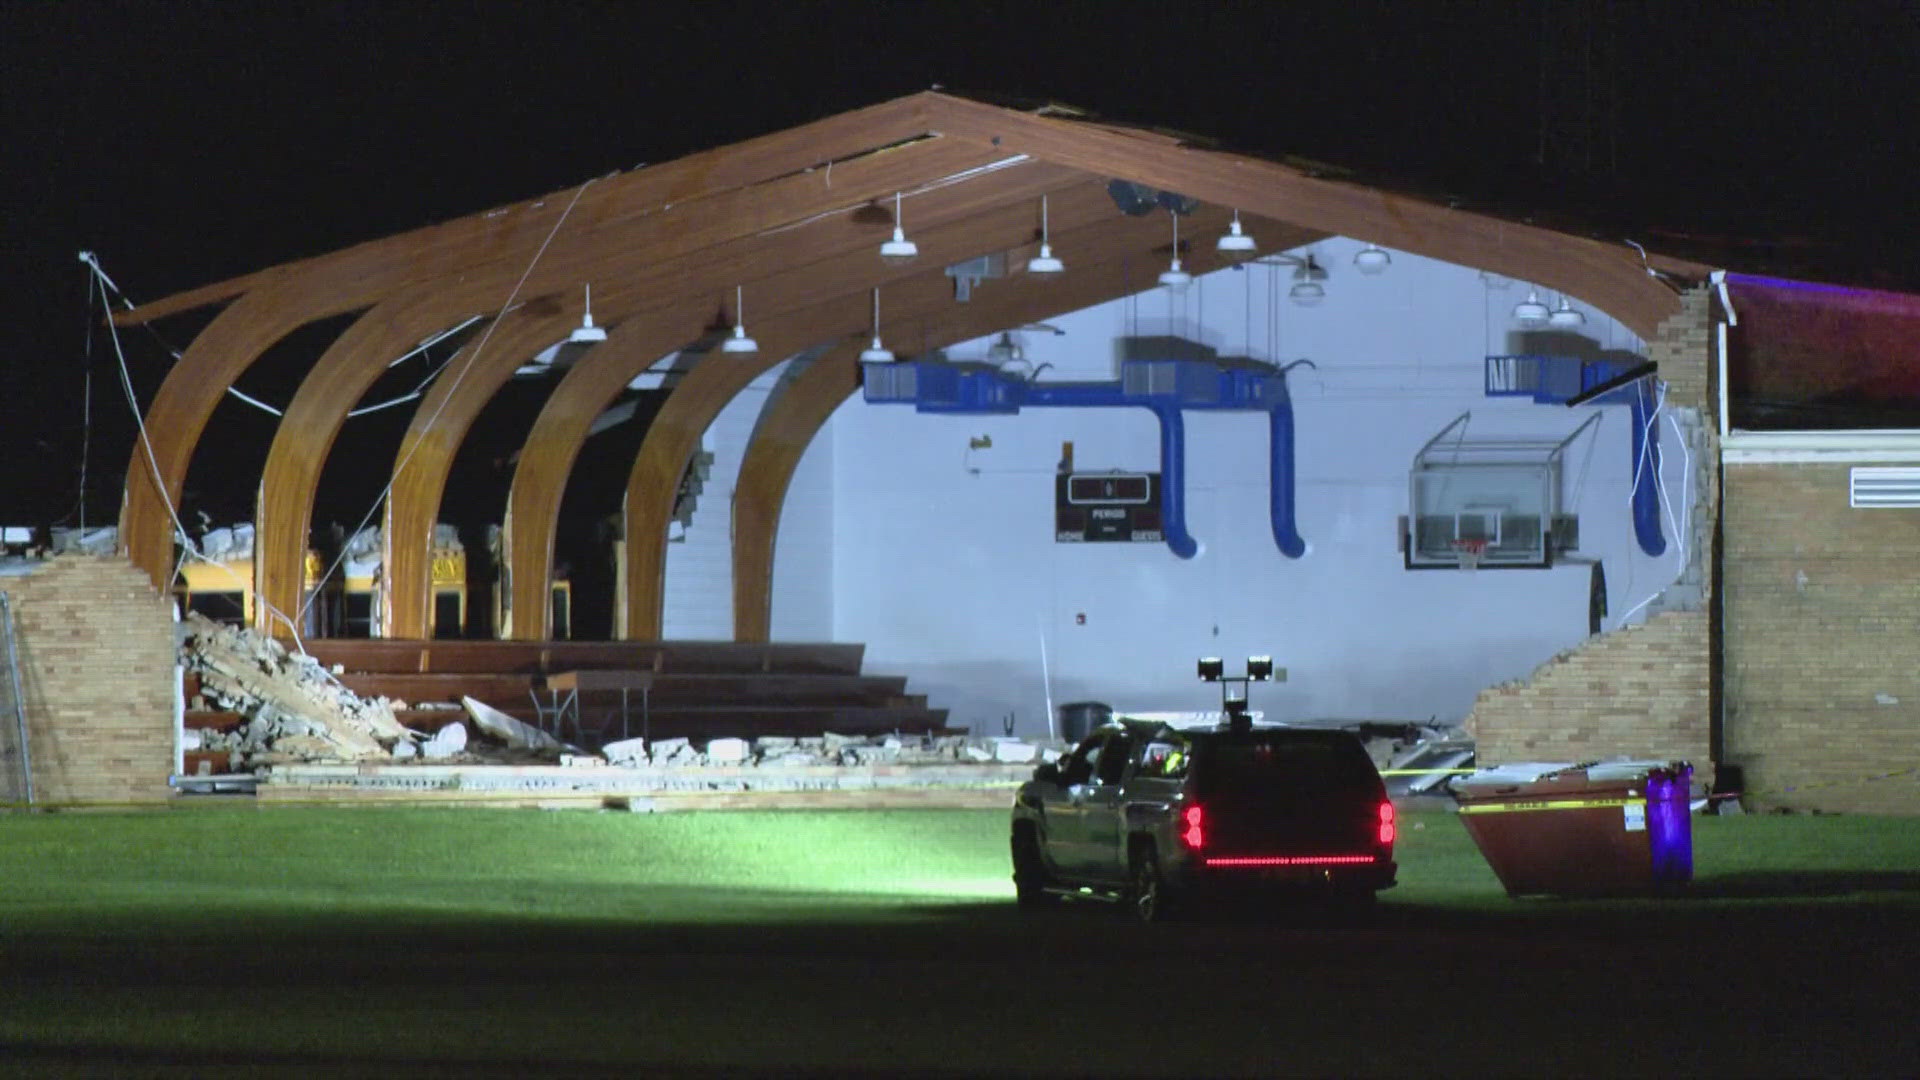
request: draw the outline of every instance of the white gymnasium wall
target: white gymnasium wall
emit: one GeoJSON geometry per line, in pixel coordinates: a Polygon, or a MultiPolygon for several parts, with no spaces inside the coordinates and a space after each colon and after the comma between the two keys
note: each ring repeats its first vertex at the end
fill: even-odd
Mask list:
{"type": "MultiPolygon", "coordinates": [[[[1335,239],[1313,249],[1332,272],[1323,304],[1306,310],[1286,301],[1290,267],[1253,266],[1206,276],[1180,297],[1159,289],[1050,321],[1066,334],[1020,334],[1041,379],[1114,379],[1118,338],[1174,333],[1269,362],[1314,361],[1289,375],[1296,420],[1297,523],[1310,552],[1296,561],[1277,552],[1269,524],[1267,419],[1259,413],[1186,413],[1188,528],[1204,547],[1195,559],[1181,561],[1160,544],[1055,544],[1052,482],[1063,441],[1074,442],[1077,469],[1159,469],[1157,422],[1142,409],[1029,409],[1017,416],[936,416],[853,399],[835,414],[809,461],[831,476],[831,638],[866,643],[869,669],[906,675],[957,723],[995,734],[1010,715],[1021,734],[1045,733],[1048,704],[1091,698],[1134,709],[1216,709],[1219,689],[1194,679],[1195,657],[1271,654],[1291,680],[1254,689],[1254,707],[1275,718],[1460,719],[1484,685],[1520,676],[1587,635],[1589,566],[1532,571],[1405,571],[1396,544],[1396,519],[1407,512],[1407,473],[1416,450],[1457,415],[1470,410],[1473,437],[1565,437],[1592,411],[1482,396],[1484,355],[1525,351],[1509,315],[1528,287],[1400,252],[1385,276],[1363,277],[1350,264],[1360,245],[1335,239]],[[983,435],[992,447],[968,450],[983,435]]],[[[1671,523],[1664,557],[1642,557],[1631,539],[1628,411],[1616,405],[1568,453],[1563,495],[1581,518],[1581,556],[1603,559],[1610,591],[1608,625],[1675,577],[1679,559],[1671,523]]],[[[1579,301],[1590,348],[1645,353],[1631,334],[1579,301]]],[[[1687,506],[1676,438],[1663,422],[1666,488],[1675,513],[1687,506]]],[[[783,528],[818,529],[814,501],[790,501],[783,528]]],[[[947,350],[952,359],[984,359],[988,338],[947,350]]]]}
{"type": "Polygon", "coordinates": [[[834,455],[832,438],[822,430],[808,446],[797,465],[782,508],[774,555],[770,629],[773,641],[825,641],[834,640],[834,455]]]}

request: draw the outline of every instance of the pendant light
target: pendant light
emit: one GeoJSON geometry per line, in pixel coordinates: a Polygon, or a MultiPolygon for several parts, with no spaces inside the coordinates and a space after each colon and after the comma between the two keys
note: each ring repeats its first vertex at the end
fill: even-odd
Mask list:
{"type": "Polygon", "coordinates": [[[872,329],[873,333],[871,345],[859,355],[859,360],[863,363],[887,363],[896,360],[895,354],[883,345],[879,329],[879,289],[875,287],[872,291],[873,315],[872,320],[872,329]]]}
{"type": "Polygon", "coordinates": [[[1229,232],[1220,236],[1216,243],[1216,250],[1232,258],[1248,258],[1258,249],[1254,239],[1243,231],[1239,211],[1235,209],[1229,232]]]}
{"type": "Polygon", "coordinates": [[[1562,329],[1573,329],[1583,326],[1586,321],[1584,314],[1570,306],[1565,294],[1561,294],[1555,307],[1549,316],[1548,321],[1551,326],[1562,329]]]}
{"type": "Polygon", "coordinates": [[[1192,282],[1192,275],[1184,270],[1179,256],[1180,250],[1178,226],[1178,212],[1170,210],[1173,233],[1173,252],[1169,269],[1159,275],[1158,282],[1172,291],[1180,292],[1186,289],[1192,282]]]}
{"type": "Polygon", "coordinates": [[[917,245],[905,237],[901,221],[901,194],[896,192],[895,200],[896,204],[892,237],[880,246],[880,256],[888,265],[897,266],[912,262],[918,255],[917,245]]]}
{"type": "Polygon", "coordinates": [[[1539,300],[1537,287],[1531,286],[1528,298],[1516,305],[1513,311],[1513,317],[1522,327],[1535,328],[1547,325],[1550,318],[1550,312],[1546,305],[1539,300]]]}
{"type": "Polygon", "coordinates": [[[1042,239],[1038,256],[1029,260],[1026,267],[1028,274],[1037,275],[1043,280],[1048,280],[1064,271],[1064,262],[1052,254],[1049,240],[1047,196],[1042,196],[1042,239]]]}
{"type": "Polygon", "coordinates": [[[589,283],[585,287],[585,308],[582,325],[571,332],[569,336],[569,342],[579,344],[592,344],[607,341],[607,333],[605,329],[594,324],[591,312],[591,287],[589,283]]]}
{"type": "Polygon", "coordinates": [[[757,353],[758,349],[757,341],[746,335],[742,311],[743,287],[736,285],[735,321],[732,335],[724,341],[721,348],[723,353],[734,354],[748,354],[757,353]]]}
{"type": "Polygon", "coordinates": [[[1293,273],[1294,283],[1289,290],[1289,297],[1296,306],[1309,307],[1318,305],[1326,296],[1322,282],[1328,277],[1326,270],[1318,264],[1310,252],[1298,264],[1293,273]]]}
{"type": "Polygon", "coordinates": [[[1355,266],[1362,274],[1373,276],[1383,273],[1392,263],[1388,252],[1374,244],[1370,243],[1366,247],[1355,255],[1353,262],[1355,266]]]}

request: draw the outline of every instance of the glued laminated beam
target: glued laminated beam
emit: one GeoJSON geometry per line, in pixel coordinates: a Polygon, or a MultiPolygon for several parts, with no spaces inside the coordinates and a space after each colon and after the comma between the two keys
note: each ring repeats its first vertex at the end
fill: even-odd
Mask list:
{"type": "MultiPolygon", "coordinates": [[[[915,219],[931,224],[912,232],[923,253],[911,269],[888,268],[877,256],[877,240],[870,236],[831,259],[795,266],[754,284],[748,294],[749,327],[773,361],[832,336],[846,321],[831,313],[820,329],[800,334],[782,354],[774,340],[787,312],[805,312],[852,297],[855,327],[867,322],[868,288],[931,269],[937,297],[951,303],[952,283],[941,270],[946,265],[1032,241],[1038,227],[1038,198],[1049,191],[1055,221],[1068,228],[1119,217],[1100,184],[1054,167],[1019,167],[929,192],[909,207],[915,219]],[[768,310],[769,320],[752,313],[768,310]]],[[[537,611],[538,624],[515,616],[510,633],[530,641],[547,636],[545,591],[548,586],[559,502],[588,425],[638,373],[660,356],[699,335],[682,311],[614,327],[608,340],[576,362],[548,402],[529,437],[514,478],[506,550],[515,612],[537,611]]],[[[716,402],[699,396],[712,374],[700,375],[704,361],[677,386],[653,420],[640,454],[645,468],[671,474],[670,485],[644,512],[659,516],[662,544],[676,486],[702,430],[740,387],[732,387],[716,402]],[[701,405],[685,422],[693,426],[692,443],[665,443],[667,433],[696,400],[701,405]]],[[[628,623],[628,634],[639,637],[657,636],[657,612],[642,623],[628,623]]],[[[725,358],[735,371],[744,369],[756,359],[725,358]]]]}
{"type": "MultiPolygon", "coordinates": [[[[163,589],[173,566],[173,529],[168,508],[178,504],[188,463],[211,415],[231,385],[261,353],[298,327],[316,320],[368,307],[411,285],[496,264],[522,269],[552,234],[574,193],[568,191],[252,274],[231,283],[246,290],[200,333],[170,369],[147,412],[146,429],[153,460],[137,445],[129,464],[120,531],[122,549],[163,589]]],[[[583,191],[549,257],[561,262],[575,246],[626,254],[625,241],[600,235],[694,198],[756,184],[925,134],[925,95],[915,95],[593,183],[583,191]]],[[[138,324],[233,294],[228,286],[212,286],[115,315],[116,324],[138,324]]],[[[505,295],[505,287],[475,305],[481,311],[505,295]]]]}
{"type": "MultiPolygon", "coordinates": [[[[740,642],[770,641],[773,569],[781,513],[795,469],[814,437],[844,401],[859,388],[856,350],[842,349],[817,358],[769,403],[744,454],[732,504],[734,637],[740,642]]],[[[940,348],[1012,327],[1050,319],[1151,288],[1164,265],[1152,252],[1160,223],[1156,214],[1148,228],[1135,227],[1131,240],[1114,229],[1075,245],[1069,270],[1057,281],[1038,283],[1022,275],[983,285],[971,303],[942,310],[919,321],[921,351],[940,348]]],[[[1271,252],[1322,240],[1326,235],[1276,223],[1254,222],[1271,252]]],[[[1210,244],[1196,244],[1184,256],[1190,271],[1200,275],[1226,264],[1210,244]]],[[[1224,213],[1196,213],[1189,224],[1198,236],[1225,225],[1224,213]]]]}
{"type": "Polygon", "coordinates": [[[1532,282],[1593,304],[1650,340],[1663,320],[1681,309],[1675,292],[1650,275],[1638,254],[1629,248],[1488,217],[1349,183],[1309,177],[1294,168],[1257,159],[1140,139],[1134,134],[1094,124],[1018,112],[941,94],[930,94],[930,123],[942,135],[1170,190],[1219,205],[1532,282]]]}
{"type": "MultiPolygon", "coordinates": [[[[530,434],[514,484],[520,495],[507,534],[507,554],[526,549],[529,528],[539,549],[551,550],[547,508],[527,505],[550,497],[554,516],[567,474],[593,420],[649,365],[701,336],[712,324],[709,302],[732,301],[730,284],[745,281],[752,323],[758,333],[762,313],[773,316],[861,286],[883,269],[874,252],[887,226],[842,213],[764,236],[706,248],[688,257],[650,262],[633,275],[612,280],[595,292],[595,315],[613,323],[608,342],[587,349],[564,375],[530,434]]],[[[918,237],[937,248],[973,238],[979,229],[1015,237],[1037,228],[1037,197],[1050,191],[1072,221],[1114,212],[1099,185],[1059,167],[1020,165],[917,195],[906,204],[918,237]]],[[[457,439],[419,440],[420,452],[408,466],[409,488],[396,483],[393,548],[410,554],[427,549],[446,468],[440,461],[457,451],[457,439]]],[[[415,569],[396,570],[392,580],[397,613],[425,612],[428,583],[415,569]]],[[[440,414],[435,426],[463,430],[482,402],[476,398],[440,414]]],[[[497,353],[475,364],[481,383],[510,373],[517,360],[497,353]]],[[[861,182],[858,170],[844,170],[834,183],[842,191],[861,182]]],[[[538,586],[522,568],[529,599],[538,586]]],[[[430,415],[431,401],[422,401],[420,415],[430,415]]],[[[533,634],[517,619],[520,634],[533,634]]]]}
{"type": "Polygon", "coordinates": [[[383,520],[382,636],[405,639],[432,638],[432,554],[434,531],[452,464],[475,419],[522,363],[564,337],[580,323],[576,313],[539,314],[524,306],[498,320],[476,354],[477,334],[451,361],[423,395],[397,453],[383,520]]]}
{"type": "MultiPolygon", "coordinates": [[[[361,317],[315,363],[288,406],[267,457],[256,524],[256,584],[262,629],[272,609],[291,612],[300,604],[312,502],[325,458],[346,416],[395,356],[431,334],[504,301],[522,278],[521,296],[535,309],[569,310],[583,282],[607,281],[595,298],[610,321],[645,303],[718,295],[750,264],[752,255],[801,230],[851,232],[865,239],[884,233],[885,223],[862,220],[858,210],[880,198],[934,177],[981,168],[1005,158],[935,138],[859,159],[833,171],[797,174],[753,189],[726,192],[635,221],[612,234],[618,241],[559,256],[559,242],[533,268],[500,264],[448,281],[432,281],[400,291],[361,317]],[[684,261],[698,255],[697,271],[684,261]]],[[[1056,166],[1015,166],[1006,173],[1061,177],[1071,173],[1056,166]]],[[[949,189],[958,192],[997,181],[997,173],[949,189]]],[[[948,196],[945,188],[925,196],[928,201],[948,196]]]]}
{"type": "MultiPolygon", "coordinates": [[[[634,463],[625,502],[626,634],[637,641],[661,637],[668,526],[681,479],[705,429],[736,394],[774,363],[809,346],[864,339],[868,296],[860,292],[820,303],[806,324],[777,339],[754,327],[763,349],[753,358],[711,356],[697,365],[654,418],[634,463]]],[[[1159,220],[1118,217],[1102,191],[1088,208],[1083,187],[1052,201],[1057,249],[1096,252],[1114,244],[1146,251],[1161,234],[1159,220]]],[[[882,290],[882,329],[895,347],[924,350],[926,335],[919,328],[971,308],[953,301],[951,284],[943,275],[923,273],[882,290]]],[[[966,236],[952,241],[937,231],[924,239],[922,261],[939,265],[960,260],[967,250],[994,251],[1031,239],[1014,220],[1003,234],[984,222],[969,226],[966,236]]],[[[1225,221],[1221,211],[1202,209],[1200,219],[1225,221]]]]}

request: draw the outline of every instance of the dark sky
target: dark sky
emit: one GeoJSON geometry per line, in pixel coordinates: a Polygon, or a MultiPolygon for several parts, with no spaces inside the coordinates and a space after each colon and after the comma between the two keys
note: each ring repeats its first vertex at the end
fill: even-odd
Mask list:
{"type": "MultiPolygon", "coordinates": [[[[1215,137],[1234,149],[1317,157],[1512,213],[1557,211],[1606,235],[1677,249],[1706,235],[1756,241],[1735,250],[1757,270],[1784,256],[1829,279],[1920,286],[1920,234],[1905,166],[1920,88],[1920,12],[1913,4],[1429,3],[811,3],[141,4],[0,0],[0,133],[6,311],[0,357],[0,516],[7,524],[73,519],[87,372],[94,374],[88,521],[114,514],[132,432],[105,338],[87,336],[86,279],[74,253],[89,248],[136,301],[505,203],[939,84],[964,93],[1061,100],[1119,119],[1158,123],[1215,137]]],[[[151,335],[127,335],[137,390],[150,396],[168,359],[151,335]]],[[[196,327],[186,318],[157,328],[182,347],[196,327]]]]}

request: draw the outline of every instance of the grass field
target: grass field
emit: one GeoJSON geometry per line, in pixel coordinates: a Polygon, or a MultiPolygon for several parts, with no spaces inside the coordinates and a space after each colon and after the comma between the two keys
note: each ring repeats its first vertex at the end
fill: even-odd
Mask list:
{"type": "Polygon", "coordinates": [[[1920,827],[1903,819],[1828,816],[1696,818],[1696,886],[1671,900],[1509,901],[1452,814],[1406,814],[1400,847],[1401,881],[1366,930],[1229,921],[1143,928],[1092,904],[1034,918],[1012,908],[1003,811],[917,811],[642,814],[495,810],[230,808],[161,813],[0,815],[0,1072],[9,1075],[278,1073],[475,1075],[777,1072],[963,1074],[1005,1072],[1399,1074],[1436,1053],[1483,1055],[1480,1075],[1611,1074],[1650,1064],[1777,1066],[1782,1073],[1898,1072],[1919,1058],[1920,827]],[[1172,1026],[1161,1040],[1128,1026],[1092,1055],[1065,1047],[1112,1003],[1166,998],[1147,1014],[1172,1026]]]}

